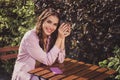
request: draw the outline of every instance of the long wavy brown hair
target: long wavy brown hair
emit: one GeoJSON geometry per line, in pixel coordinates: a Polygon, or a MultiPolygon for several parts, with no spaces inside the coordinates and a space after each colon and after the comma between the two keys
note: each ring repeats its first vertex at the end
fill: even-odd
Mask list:
{"type": "Polygon", "coordinates": [[[40,15],[39,17],[38,15],[38,17],[36,25],[36,32],[38,36],[39,40],[39,44],[42,49],[44,50],[44,46],[43,35],[43,31],[42,27],[43,23],[48,17],[52,15],[52,16],[56,16],[59,20],[58,25],[56,30],[51,34],[49,44],[47,53],[52,47],[53,47],[56,41],[56,40],[58,33],[58,29],[60,22],[60,17],[58,12],[56,12],[58,11],[52,8],[47,8],[49,9],[45,9],[40,15]]]}

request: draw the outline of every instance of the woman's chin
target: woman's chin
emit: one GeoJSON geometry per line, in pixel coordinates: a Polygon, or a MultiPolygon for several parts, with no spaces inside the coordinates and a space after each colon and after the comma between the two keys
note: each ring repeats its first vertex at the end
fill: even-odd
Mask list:
{"type": "Polygon", "coordinates": [[[45,33],[48,37],[49,36],[53,33],[51,32],[49,32],[45,31],[45,33]]]}
{"type": "Polygon", "coordinates": [[[46,33],[47,36],[50,36],[52,34],[50,33],[46,33]]]}

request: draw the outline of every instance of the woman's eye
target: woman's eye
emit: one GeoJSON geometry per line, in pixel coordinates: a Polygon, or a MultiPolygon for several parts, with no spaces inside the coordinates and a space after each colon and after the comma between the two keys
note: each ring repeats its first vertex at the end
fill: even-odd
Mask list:
{"type": "Polygon", "coordinates": [[[54,23],[54,26],[58,26],[57,22],[55,25],[54,23]]]}
{"type": "Polygon", "coordinates": [[[49,19],[47,22],[48,23],[52,23],[49,19]]]}

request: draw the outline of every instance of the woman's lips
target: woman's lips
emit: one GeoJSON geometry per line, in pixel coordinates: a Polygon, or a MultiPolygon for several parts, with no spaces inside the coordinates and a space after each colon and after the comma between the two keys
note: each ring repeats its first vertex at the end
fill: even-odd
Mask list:
{"type": "Polygon", "coordinates": [[[51,29],[47,29],[47,32],[50,33],[53,31],[51,29]]]}

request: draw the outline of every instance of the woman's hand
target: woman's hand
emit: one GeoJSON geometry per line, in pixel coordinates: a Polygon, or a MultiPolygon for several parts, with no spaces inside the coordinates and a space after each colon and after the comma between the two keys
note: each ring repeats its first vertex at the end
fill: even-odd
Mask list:
{"type": "Polygon", "coordinates": [[[70,35],[71,31],[71,27],[69,23],[67,23],[67,31],[64,32],[64,36],[66,37],[70,35]]]}
{"type": "Polygon", "coordinates": [[[62,23],[59,28],[58,31],[58,37],[63,39],[64,38],[68,36],[69,34],[70,36],[71,29],[70,28],[70,24],[66,23],[62,23]]]}
{"type": "Polygon", "coordinates": [[[69,34],[70,36],[71,28],[70,24],[66,23],[62,23],[58,29],[58,37],[56,41],[55,45],[62,50],[66,49],[65,48],[65,36],[66,38],[69,34]]]}

